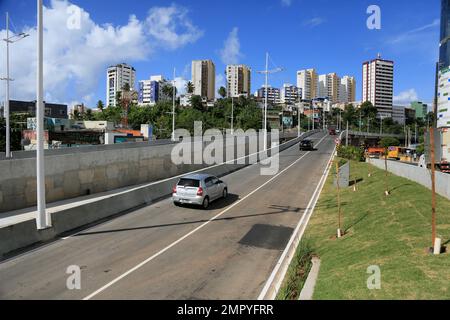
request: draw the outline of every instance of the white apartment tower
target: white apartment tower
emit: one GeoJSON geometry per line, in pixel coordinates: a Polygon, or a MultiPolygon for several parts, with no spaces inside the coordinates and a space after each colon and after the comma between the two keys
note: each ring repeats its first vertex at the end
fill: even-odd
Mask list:
{"type": "Polygon", "coordinates": [[[249,97],[251,92],[251,71],[249,67],[245,65],[227,65],[226,69],[227,87],[227,97],[238,97],[243,95],[249,97]]]}
{"type": "Polygon", "coordinates": [[[298,102],[299,102],[299,97],[301,100],[301,90],[297,87],[290,84],[283,84],[283,86],[280,91],[280,99],[281,103],[290,104],[294,104],[298,102]]]}
{"type": "Polygon", "coordinates": [[[194,86],[194,95],[200,96],[208,101],[215,101],[215,66],[212,60],[193,60],[192,63],[192,82],[194,86]]]}
{"type": "Polygon", "coordinates": [[[311,100],[317,97],[318,81],[318,76],[315,70],[316,69],[309,69],[305,70],[302,70],[297,72],[297,87],[301,90],[302,94],[302,98],[306,100],[311,100]]]}
{"type": "Polygon", "coordinates": [[[135,85],[136,71],[133,67],[123,63],[115,66],[110,66],[107,70],[106,98],[106,102],[107,106],[116,106],[116,98],[117,92],[122,91],[123,88],[127,83],[132,91],[135,89],[135,85]]]}
{"type": "Polygon", "coordinates": [[[341,79],[339,87],[339,95],[338,102],[341,103],[348,103],[353,102],[355,101],[356,89],[356,82],[354,77],[349,76],[345,76],[341,78],[341,79]]]}
{"type": "Polygon", "coordinates": [[[376,59],[363,63],[363,87],[362,102],[369,101],[378,109],[378,117],[392,117],[393,97],[394,61],[383,60],[379,54],[376,59]]]}

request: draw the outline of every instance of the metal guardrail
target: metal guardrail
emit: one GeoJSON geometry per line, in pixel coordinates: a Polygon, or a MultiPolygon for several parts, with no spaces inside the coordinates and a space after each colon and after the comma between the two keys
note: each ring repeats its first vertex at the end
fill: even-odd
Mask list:
{"type": "Polygon", "coordinates": [[[372,137],[388,137],[403,138],[405,137],[404,134],[395,134],[385,133],[379,134],[381,133],[375,133],[369,132],[369,133],[361,131],[354,131],[350,130],[348,131],[349,135],[361,136],[372,137]]]}

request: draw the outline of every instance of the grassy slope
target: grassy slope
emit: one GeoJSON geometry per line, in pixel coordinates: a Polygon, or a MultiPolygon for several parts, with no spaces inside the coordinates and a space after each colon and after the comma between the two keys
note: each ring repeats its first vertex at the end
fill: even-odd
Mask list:
{"type": "MultiPolygon", "coordinates": [[[[348,232],[344,238],[336,240],[334,236],[337,228],[337,215],[336,190],[332,185],[332,176],[329,177],[306,231],[306,238],[312,242],[322,261],[320,272],[313,299],[450,299],[450,254],[435,256],[426,254],[426,248],[431,246],[431,193],[428,189],[408,180],[389,174],[391,197],[384,196],[384,172],[370,165],[372,176],[368,178],[368,164],[351,162],[351,177],[364,179],[358,185],[358,192],[353,192],[351,187],[342,190],[341,197],[344,220],[344,229],[348,232]],[[379,265],[381,269],[381,290],[368,290],[366,283],[369,276],[366,272],[369,265],[379,265]]],[[[437,223],[437,233],[446,243],[450,238],[450,201],[438,196],[437,223]]]]}

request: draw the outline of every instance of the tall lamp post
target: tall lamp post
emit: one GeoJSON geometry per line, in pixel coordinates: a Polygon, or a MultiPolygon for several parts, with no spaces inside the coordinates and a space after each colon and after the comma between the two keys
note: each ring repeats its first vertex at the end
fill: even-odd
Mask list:
{"type": "Polygon", "coordinates": [[[175,109],[176,91],[176,79],[175,81],[176,74],[176,70],[174,67],[173,78],[173,97],[172,116],[172,131],[171,138],[172,136],[172,141],[175,141],[175,109]]]}
{"type": "Polygon", "coordinates": [[[51,215],[46,211],[45,192],[45,177],[44,154],[44,114],[43,91],[43,7],[42,0],[37,0],[37,78],[36,118],[37,150],[36,154],[37,164],[37,213],[36,220],[38,229],[45,229],[51,227],[51,215]]]}
{"type": "Polygon", "coordinates": [[[258,73],[263,74],[265,74],[265,94],[264,115],[264,122],[263,126],[264,142],[264,150],[267,150],[267,118],[268,98],[268,75],[271,74],[275,73],[280,72],[284,69],[280,68],[277,68],[272,70],[268,70],[269,58],[269,54],[267,51],[266,56],[266,67],[264,71],[258,71],[258,73]]]}
{"type": "Polygon", "coordinates": [[[9,82],[14,80],[10,78],[10,72],[9,61],[10,63],[9,54],[9,45],[18,41],[30,35],[29,34],[23,33],[18,33],[20,34],[9,36],[9,14],[7,11],[6,16],[6,38],[2,39],[6,42],[6,78],[0,78],[0,80],[6,80],[6,93],[4,111],[4,116],[6,120],[6,138],[5,157],[10,159],[11,155],[11,146],[10,131],[11,133],[10,124],[10,86],[9,82]]]}

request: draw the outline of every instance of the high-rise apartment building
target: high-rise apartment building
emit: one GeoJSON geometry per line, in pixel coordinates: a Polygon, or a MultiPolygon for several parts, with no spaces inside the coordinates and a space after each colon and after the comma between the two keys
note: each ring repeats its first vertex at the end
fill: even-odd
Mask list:
{"type": "Polygon", "coordinates": [[[338,102],[341,103],[345,103],[354,102],[356,97],[356,82],[354,77],[349,76],[345,76],[341,78],[339,88],[339,95],[338,102]]]}
{"type": "Polygon", "coordinates": [[[316,69],[308,69],[306,70],[302,70],[297,72],[297,86],[302,92],[302,98],[306,100],[311,100],[317,97],[318,81],[318,76],[315,70],[316,69]]]}
{"type": "Polygon", "coordinates": [[[149,80],[143,80],[139,81],[138,96],[138,101],[139,105],[153,105],[160,101],[172,99],[172,97],[166,97],[163,88],[166,86],[172,86],[172,84],[165,80],[163,76],[158,75],[156,76],[151,76],[149,80]]]}
{"type": "Polygon", "coordinates": [[[339,76],[335,73],[331,73],[327,74],[318,76],[317,94],[314,98],[326,98],[333,103],[337,103],[339,96],[340,80],[339,76]]]}
{"type": "Polygon", "coordinates": [[[284,84],[280,91],[280,99],[281,103],[290,104],[294,104],[300,101],[302,95],[301,94],[301,89],[293,85],[289,84],[284,84]]]}
{"type": "Polygon", "coordinates": [[[133,67],[123,63],[115,66],[112,66],[107,69],[106,100],[107,106],[116,106],[116,98],[117,92],[122,91],[125,86],[129,85],[130,89],[133,90],[135,89],[135,83],[136,71],[133,67]]]}
{"type": "Polygon", "coordinates": [[[215,101],[215,66],[212,60],[193,60],[192,63],[192,82],[194,86],[194,95],[200,96],[208,101],[215,101]]]}
{"type": "Polygon", "coordinates": [[[392,117],[393,95],[394,65],[393,61],[381,59],[380,54],[376,59],[363,63],[363,102],[370,101],[378,110],[378,117],[392,117]]]}
{"type": "Polygon", "coordinates": [[[251,90],[251,71],[249,67],[245,65],[227,65],[226,69],[227,91],[227,96],[229,97],[250,96],[251,90]]]}
{"type": "Polygon", "coordinates": [[[439,69],[438,93],[437,116],[437,126],[440,127],[446,128],[450,127],[450,0],[441,0],[441,11],[440,44],[439,69]]]}
{"type": "MultiPolygon", "coordinates": [[[[269,85],[267,89],[267,95],[268,103],[279,103],[280,101],[280,90],[279,88],[275,88],[269,85]]],[[[267,87],[263,86],[257,91],[256,95],[259,101],[265,101],[266,93],[266,88],[267,87]]]]}

